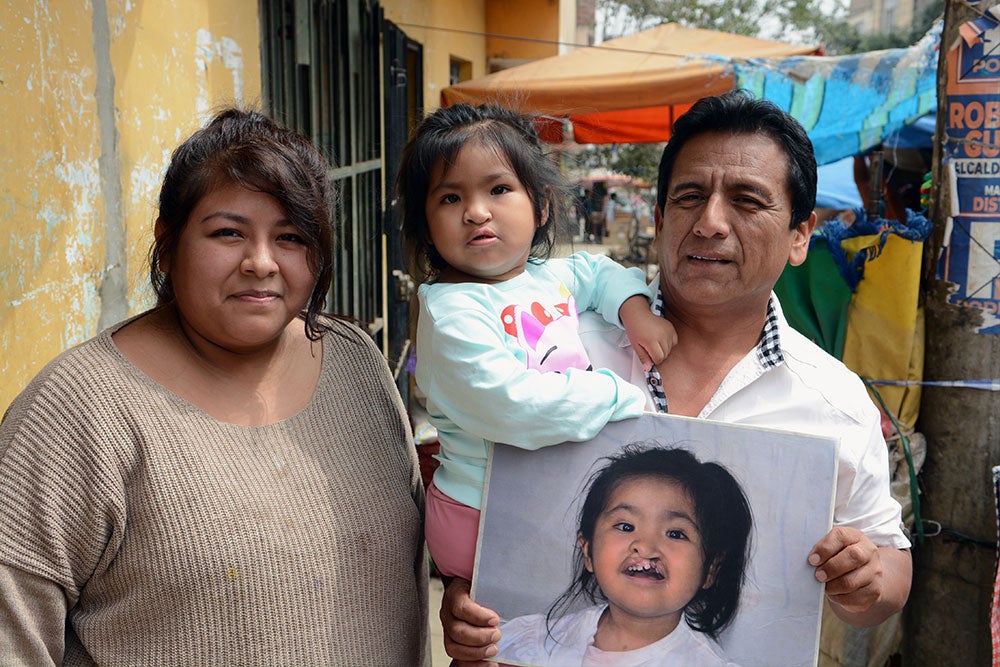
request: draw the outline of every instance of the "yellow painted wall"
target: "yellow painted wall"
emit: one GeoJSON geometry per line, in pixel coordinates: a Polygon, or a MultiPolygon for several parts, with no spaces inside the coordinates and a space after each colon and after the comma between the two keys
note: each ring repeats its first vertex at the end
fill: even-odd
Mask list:
{"type": "Polygon", "coordinates": [[[560,37],[559,0],[503,0],[505,1],[488,3],[486,17],[487,32],[493,35],[507,35],[529,38],[525,40],[506,39],[499,37],[488,37],[487,42],[487,58],[496,58],[520,60],[531,60],[544,58],[559,54],[558,42],[560,37]]]}
{"type": "Polygon", "coordinates": [[[530,60],[556,55],[570,47],[560,47],[559,42],[572,43],[576,33],[576,0],[381,0],[386,18],[394,22],[411,38],[424,46],[424,101],[427,112],[440,107],[440,91],[449,85],[450,62],[453,57],[469,62],[471,79],[487,75],[489,58],[506,58],[530,60]],[[512,40],[485,36],[489,34],[512,35],[541,41],[512,40]]]}
{"type": "Polygon", "coordinates": [[[151,306],[145,260],[155,216],[159,181],[173,148],[201,124],[213,108],[232,101],[260,101],[260,40],[255,0],[29,0],[0,4],[0,147],[0,337],[0,413],[42,366],[65,349],[96,334],[101,327],[151,306]]]}
{"type": "Polygon", "coordinates": [[[393,21],[411,38],[423,45],[424,88],[424,105],[428,112],[440,107],[440,91],[449,85],[450,60],[455,57],[471,63],[471,77],[475,78],[486,74],[486,0],[426,0],[422,2],[411,0],[383,0],[381,4],[387,19],[393,21]]]}

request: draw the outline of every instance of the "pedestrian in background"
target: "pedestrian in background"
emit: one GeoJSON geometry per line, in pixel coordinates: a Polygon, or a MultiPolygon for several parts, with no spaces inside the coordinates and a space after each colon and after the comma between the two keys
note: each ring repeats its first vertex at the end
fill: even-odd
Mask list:
{"type": "Polygon", "coordinates": [[[597,238],[596,243],[603,243],[603,238],[610,235],[610,231],[616,219],[617,213],[620,203],[616,192],[612,192],[608,196],[604,204],[603,215],[603,224],[597,238]]]}

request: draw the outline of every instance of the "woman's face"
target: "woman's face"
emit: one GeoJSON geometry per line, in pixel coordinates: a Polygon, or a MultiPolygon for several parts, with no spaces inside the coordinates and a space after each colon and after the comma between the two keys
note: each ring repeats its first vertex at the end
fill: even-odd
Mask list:
{"type": "Polygon", "coordinates": [[[587,570],[593,573],[600,588],[609,602],[609,609],[616,622],[648,622],[655,619],[663,623],[665,636],[675,628],[682,616],[685,607],[701,588],[711,586],[711,577],[706,582],[701,536],[695,521],[695,507],[686,490],[675,482],[654,476],[628,477],[617,486],[596,522],[593,540],[589,544],[580,536],[587,570]]]}
{"type": "Polygon", "coordinates": [[[317,280],[309,265],[307,247],[297,229],[288,220],[284,210],[274,197],[229,183],[213,188],[196,205],[179,237],[175,255],[167,258],[164,269],[169,273],[179,313],[186,333],[228,350],[243,352],[264,348],[278,341],[288,324],[305,306],[317,280]]]}

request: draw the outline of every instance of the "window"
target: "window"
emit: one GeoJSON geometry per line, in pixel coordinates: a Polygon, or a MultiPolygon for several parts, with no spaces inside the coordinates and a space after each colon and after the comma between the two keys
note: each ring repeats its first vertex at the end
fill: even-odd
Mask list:
{"type": "Polygon", "coordinates": [[[450,59],[449,80],[449,85],[453,85],[472,78],[471,73],[471,62],[453,57],[450,59]]]}

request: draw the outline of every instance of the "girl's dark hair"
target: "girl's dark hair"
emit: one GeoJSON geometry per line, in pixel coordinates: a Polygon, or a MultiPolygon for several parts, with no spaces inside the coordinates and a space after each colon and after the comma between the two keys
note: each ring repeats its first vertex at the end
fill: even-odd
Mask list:
{"type": "MultiPolygon", "coordinates": [[[[730,623],[738,607],[751,547],[752,512],[740,484],[722,465],[712,462],[701,463],[689,450],[631,442],[616,453],[603,459],[607,463],[588,478],[586,498],[579,512],[578,532],[588,544],[592,544],[597,519],[606,508],[615,490],[626,480],[653,477],[675,482],[686,490],[695,506],[695,518],[701,538],[704,565],[702,583],[714,569],[715,577],[711,588],[701,588],[684,609],[685,618],[689,626],[714,638],[730,623]]],[[[582,597],[593,603],[607,601],[595,577],[585,566],[583,550],[577,544],[573,558],[573,569],[576,574],[570,586],[548,611],[547,626],[551,629],[552,621],[566,613],[576,599],[582,597]]]]}
{"type": "Polygon", "coordinates": [[[779,144],[788,158],[787,184],[792,205],[790,227],[794,229],[809,217],[815,207],[817,187],[817,165],[812,143],[802,125],[793,117],[768,100],[756,99],[746,90],[737,89],[720,95],[701,98],[675,122],[670,138],[663,151],[658,172],[657,203],[663,213],[673,168],[676,158],[687,141],[698,135],[709,132],[736,134],[763,134],[779,144]]]}
{"type": "Polygon", "coordinates": [[[149,252],[150,276],[158,307],[174,304],[175,296],[170,274],[162,270],[161,265],[176,253],[180,236],[194,208],[209,191],[222,185],[233,184],[275,197],[306,243],[309,265],[317,279],[304,315],[306,336],[315,341],[330,327],[319,318],[332,277],[333,219],[335,207],[335,194],[329,178],[329,164],[307,139],[256,111],[230,108],[220,112],[203,128],[196,132],[174,150],[160,190],[157,234],[149,252]]]}
{"type": "Polygon", "coordinates": [[[402,220],[404,251],[410,273],[420,284],[433,278],[448,265],[431,244],[425,208],[432,172],[438,163],[450,164],[463,146],[472,141],[492,149],[508,163],[526,189],[532,203],[536,222],[541,221],[543,211],[549,210],[546,225],[537,227],[531,245],[530,258],[537,261],[547,259],[555,242],[555,231],[567,218],[571,189],[556,163],[546,154],[531,117],[497,105],[478,105],[458,104],[436,110],[422,121],[403,151],[396,186],[402,220]]]}

